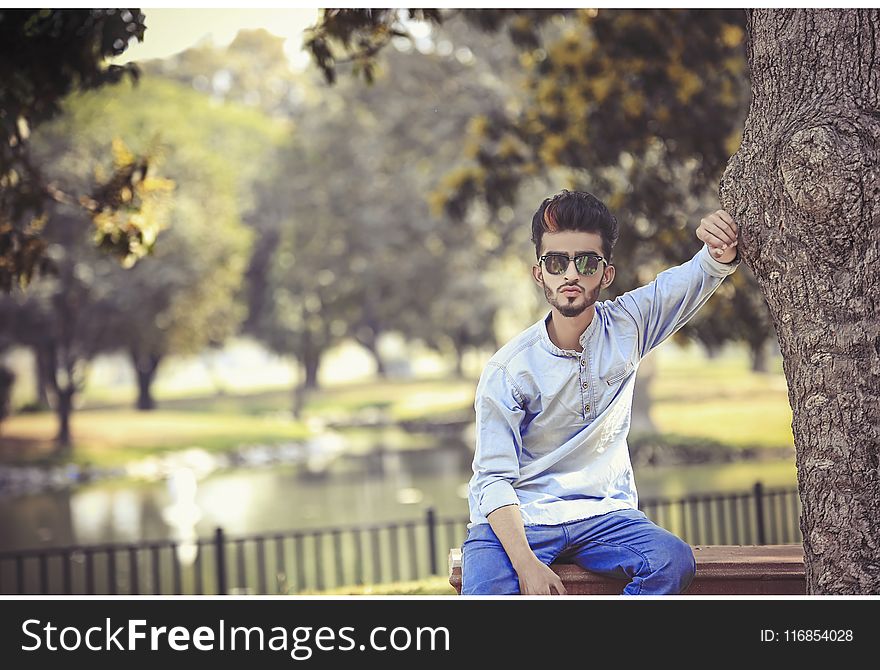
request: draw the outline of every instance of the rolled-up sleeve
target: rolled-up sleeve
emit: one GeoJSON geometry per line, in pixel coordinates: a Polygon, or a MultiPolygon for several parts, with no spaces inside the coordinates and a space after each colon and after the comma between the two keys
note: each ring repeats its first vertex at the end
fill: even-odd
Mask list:
{"type": "Polygon", "coordinates": [[[733,263],[725,264],[712,258],[706,244],[686,263],[668,269],[662,272],[649,284],[619,296],[613,304],[622,309],[634,320],[639,332],[640,358],[644,356],[683,326],[708,300],[721,283],[723,279],[734,272],[740,263],[739,255],[733,263]]]}
{"type": "Polygon", "coordinates": [[[477,388],[475,403],[476,419],[476,447],[473,467],[475,475],[471,485],[481,513],[486,516],[500,507],[520,503],[512,484],[519,478],[519,459],[522,448],[522,439],[520,429],[525,413],[521,403],[522,395],[504,368],[490,362],[484,371],[477,388]]]}

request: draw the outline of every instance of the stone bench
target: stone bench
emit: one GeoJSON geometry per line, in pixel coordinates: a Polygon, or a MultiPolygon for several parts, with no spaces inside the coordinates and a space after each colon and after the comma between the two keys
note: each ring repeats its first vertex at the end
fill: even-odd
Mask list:
{"type": "MultiPolygon", "coordinates": [[[[806,587],[803,546],[793,545],[709,545],[692,547],[697,568],[693,581],[683,595],[805,595],[806,587]]],[[[569,563],[555,563],[550,566],[560,577],[569,595],[619,595],[628,581],[601,576],[569,563]]],[[[461,594],[461,548],[453,548],[449,555],[449,583],[461,594]]]]}

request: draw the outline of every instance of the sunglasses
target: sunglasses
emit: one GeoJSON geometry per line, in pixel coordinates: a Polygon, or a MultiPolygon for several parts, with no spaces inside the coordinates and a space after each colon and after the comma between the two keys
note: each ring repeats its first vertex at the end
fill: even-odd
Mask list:
{"type": "Polygon", "coordinates": [[[594,253],[581,254],[573,257],[564,254],[552,253],[541,257],[540,260],[544,265],[544,269],[549,273],[553,275],[559,275],[564,274],[567,270],[571,261],[574,261],[576,270],[579,274],[589,276],[595,274],[599,267],[600,262],[608,262],[601,256],[594,253]]]}

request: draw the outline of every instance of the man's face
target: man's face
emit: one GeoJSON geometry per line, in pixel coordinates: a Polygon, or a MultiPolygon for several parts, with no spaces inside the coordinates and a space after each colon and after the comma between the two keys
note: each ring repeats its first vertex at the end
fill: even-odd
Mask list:
{"type": "MultiPolygon", "coordinates": [[[[542,286],[548,303],[566,317],[576,317],[592,306],[598,299],[601,288],[608,286],[614,278],[614,268],[604,263],[599,263],[599,269],[592,275],[580,275],[573,262],[569,262],[567,269],[563,274],[555,275],[545,271],[544,265],[540,263],[533,266],[533,276],[538,284],[542,286]]],[[[571,257],[590,252],[603,256],[601,236],[597,233],[577,231],[562,231],[554,233],[543,233],[541,256],[552,253],[558,253],[571,257]]]]}

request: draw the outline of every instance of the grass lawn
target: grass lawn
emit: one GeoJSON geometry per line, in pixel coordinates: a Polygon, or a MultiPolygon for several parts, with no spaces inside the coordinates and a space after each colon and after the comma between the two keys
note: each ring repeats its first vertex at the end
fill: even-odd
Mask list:
{"type": "MultiPolygon", "coordinates": [[[[386,410],[393,420],[427,418],[443,412],[465,409],[473,405],[476,379],[433,379],[360,381],[321,388],[309,393],[304,412],[304,417],[317,416],[327,418],[344,417],[358,411],[372,408],[386,410]]],[[[289,414],[292,403],[291,389],[272,389],[245,394],[230,394],[159,399],[158,403],[162,409],[185,412],[224,413],[243,415],[289,414]]],[[[85,395],[85,408],[122,409],[131,407],[131,403],[108,402],[104,393],[99,392],[93,396],[85,395]]]]}
{"type": "MultiPolygon", "coordinates": [[[[159,410],[139,413],[126,405],[106,403],[106,388],[85,393],[83,408],[73,414],[74,460],[101,466],[117,465],[132,459],[171,450],[196,446],[211,451],[225,450],[252,443],[277,443],[309,436],[309,420],[316,417],[328,421],[345,418],[364,410],[379,409],[395,420],[424,419],[472,409],[476,379],[443,378],[425,378],[413,380],[377,380],[335,384],[309,394],[301,423],[290,419],[291,395],[289,389],[274,389],[240,395],[226,394],[207,397],[158,398],[159,410]]],[[[652,388],[654,400],[652,415],[661,433],[710,438],[734,448],[753,446],[791,448],[791,417],[785,381],[776,359],[774,369],[768,374],[751,373],[744,352],[736,349],[714,359],[706,359],[695,346],[688,350],[670,346],[655,353],[657,372],[652,388]]],[[[0,462],[34,462],[50,455],[57,422],[52,413],[12,415],[0,428],[0,462]]]]}
{"type": "Polygon", "coordinates": [[[734,448],[754,446],[788,448],[793,442],[791,427],[791,413],[787,404],[782,406],[778,403],[760,399],[750,400],[713,400],[685,403],[657,402],[652,410],[652,417],[658,429],[663,433],[694,437],[708,437],[734,448]]]}
{"type": "Polygon", "coordinates": [[[656,360],[656,376],[652,388],[652,417],[660,432],[691,437],[707,437],[737,448],[752,446],[789,448],[794,442],[791,427],[792,416],[788,400],[787,386],[780,359],[772,359],[768,373],[753,373],[743,350],[731,349],[714,359],[707,359],[694,346],[690,350],[670,347],[661,351],[656,360]]]}
{"type": "MultiPolygon", "coordinates": [[[[225,413],[207,413],[166,411],[140,412],[128,409],[113,410],[89,410],[74,412],[70,428],[75,440],[72,460],[82,463],[88,462],[105,467],[122,464],[130,460],[168,451],[197,446],[208,451],[228,450],[247,443],[276,442],[303,438],[309,433],[302,424],[275,418],[263,418],[225,413]]],[[[3,436],[0,440],[0,460],[22,462],[40,460],[50,455],[57,422],[51,413],[17,415],[3,424],[3,436]]]]}

